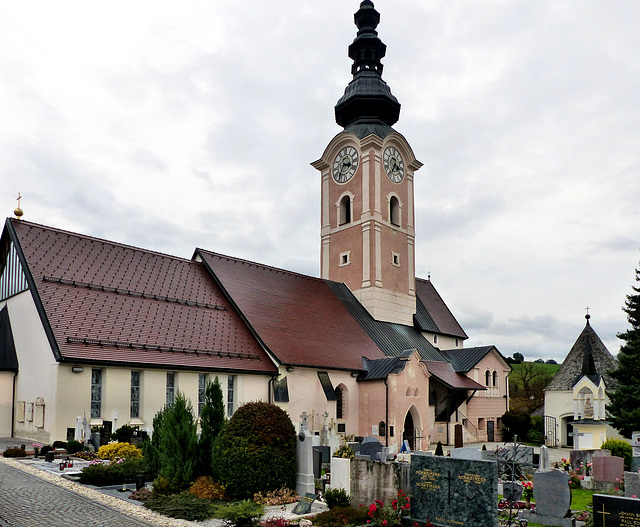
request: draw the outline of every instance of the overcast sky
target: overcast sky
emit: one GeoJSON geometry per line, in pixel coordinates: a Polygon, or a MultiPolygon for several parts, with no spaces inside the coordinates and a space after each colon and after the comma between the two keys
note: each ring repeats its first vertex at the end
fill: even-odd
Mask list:
{"type": "MultiPolygon", "coordinates": [[[[358,0],[284,0],[231,2],[216,0],[89,2],[85,1],[0,2],[0,201],[6,217],[12,215],[19,191],[27,220],[189,258],[196,246],[316,276],[319,272],[320,176],[310,165],[340,129],[335,123],[333,108],[351,78],[347,47],[355,36],[354,14],[358,0]]],[[[464,346],[495,344],[506,357],[520,351],[528,359],[563,359],[584,326],[585,306],[590,306],[591,324],[614,355],[620,350],[616,333],[629,327],[621,307],[632,288],[640,251],[640,2],[632,0],[466,0],[378,0],[379,34],[388,47],[383,77],[403,106],[395,129],[406,137],[424,168],[415,174],[417,275],[431,279],[470,338],[464,346]]]]}

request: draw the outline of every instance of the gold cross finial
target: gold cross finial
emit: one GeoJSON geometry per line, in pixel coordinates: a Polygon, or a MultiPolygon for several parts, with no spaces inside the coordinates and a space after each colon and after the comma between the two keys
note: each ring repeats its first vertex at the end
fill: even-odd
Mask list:
{"type": "Polygon", "coordinates": [[[20,220],[23,215],[24,214],[22,209],[20,207],[20,201],[22,197],[20,193],[18,193],[18,197],[17,199],[18,205],[16,209],[14,209],[14,213],[17,219],[20,220]]]}

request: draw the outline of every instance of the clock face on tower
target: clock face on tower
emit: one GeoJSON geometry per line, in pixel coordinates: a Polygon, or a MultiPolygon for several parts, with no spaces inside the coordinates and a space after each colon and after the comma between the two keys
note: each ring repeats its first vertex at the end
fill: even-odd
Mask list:
{"type": "Polygon", "coordinates": [[[332,172],[334,180],[339,183],[345,183],[351,179],[355,173],[358,166],[358,155],[356,149],[353,147],[349,146],[342,149],[335,158],[332,172]]]}
{"type": "Polygon", "coordinates": [[[390,180],[395,183],[400,183],[404,177],[404,164],[401,156],[398,150],[393,147],[388,147],[384,150],[383,157],[383,162],[384,168],[390,180]]]}

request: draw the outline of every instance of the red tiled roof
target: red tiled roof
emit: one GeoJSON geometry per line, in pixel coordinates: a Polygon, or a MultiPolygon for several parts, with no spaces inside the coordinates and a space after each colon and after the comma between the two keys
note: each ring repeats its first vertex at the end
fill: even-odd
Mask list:
{"type": "Polygon", "coordinates": [[[11,220],[20,247],[25,257],[63,360],[86,360],[158,366],[273,373],[277,370],[273,362],[222,293],[202,263],[175,257],[22,221],[11,220]]]}
{"type": "Polygon", "coordinates": [[[416,293],[426,308],[441,333],[452,336],[467,339],[468,337],[440,296],[434,287],[430,280],[421,279],[416,277],[416,293]]]}
{"type": "Polygon", "coordinates": [[[427,368],[430,373],[437,378],[447,386],[454,389],[481,390],[485,390],[485,387],[473,380],[461,374],[454,371],[450,363],[444,362],[440,362],[424,361],[427,368]]]}
{"type": "Polygon", "coordinates": [[[371,359],[384,358],[384,354],[351,315],[324,280],[282,270],[198,249],[197,252],[209,266],[214,274],[252,326],[275,356],[284,364],[302,365],[329,368],[362,369],[362,355],[371,359]]]}

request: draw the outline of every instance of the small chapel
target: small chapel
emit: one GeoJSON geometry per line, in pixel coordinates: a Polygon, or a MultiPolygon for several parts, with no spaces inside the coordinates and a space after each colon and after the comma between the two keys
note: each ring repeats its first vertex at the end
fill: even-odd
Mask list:
{"type": "Polygon", "coordinates": [[[381,75],[386,48],[376,29],[381,17],[370,0],[363,0],[354,16],[358,34],[348,48],[352,77],[335,108],[335,120],[342,128],[312,165],[318,171],[320,187],[320,274],[316,278],[196,247],[191,258],[178,257],[26,221],[19,214],[6,220],[0,241],[0,436],[16,436],[44,443],[75,438],[78,421],[113,430],[126,424],[152,433],[153,416],[181,392],[191,399],[196,416],[203,403],[206,384],[217,377],[223,388],[228,418],[244,403],[261,399],[283,407],[296,424],[304,414],[312,434],[326,426],[344,437],[374,436],[387,446],[423,449],[438,441],[453,445],[455,429],[466,442],[502,440],[502,416],[509,407],[508,375],[512,369],[496,346],[463,347],[468,337],[430,280],[415,277],[414,178],[421,165],[406,138],[393,128],[400,118],[400,104],[381,75]]]}
{"type": "Polygon", "coordinates": [[[617,369],[617,361],[609,351],[590,324],[591,315],[587,314],[585,327],[575,342],[555,376],[544,391],[545,438],[547,446],[569,447],[578,450],[598,449],[606,439],[622,438],[606,419],[605,408],[609,401],[608,394],[616,388],[616,381],[611,376],[611,372],[617,369]]]}

